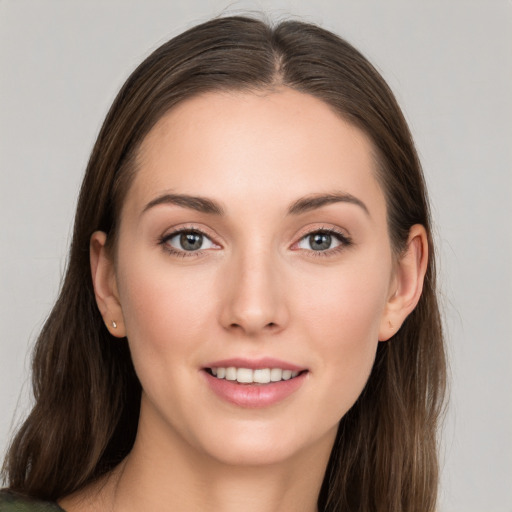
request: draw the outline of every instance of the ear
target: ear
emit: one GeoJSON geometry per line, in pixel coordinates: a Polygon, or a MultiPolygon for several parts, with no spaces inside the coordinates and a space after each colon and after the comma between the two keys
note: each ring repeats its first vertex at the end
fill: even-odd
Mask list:
{"type": "Polygon", "coordinates": [[[107,237],[105,232],[97,231],[92,234],[90,241],[90,261],[92,278],[97,305],[107,328],[112,335],[121,338],[126,336],[125,326],[117,286],[114,263],[112,258],[106,246],[107,237]]]}
{"type": "Polygon", "coordinates": [[[428,239],[424,226],[418,224],[411,227],[405,252],[396,264],[391,290],[381,322],[379,333],[379,341],[387,341],[398,331],[407,317],[415,308],[420,298],[423,288],[423,284],[428,262],[428,239]]]}

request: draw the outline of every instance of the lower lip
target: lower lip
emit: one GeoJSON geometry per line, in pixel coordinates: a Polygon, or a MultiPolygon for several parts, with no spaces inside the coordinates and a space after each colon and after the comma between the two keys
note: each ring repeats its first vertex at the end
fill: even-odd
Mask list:
{"type": "Polygon", "coordinates": [[[285,399],[297,391],[304,382],[307,372],[304,372],[294,378],[277,382],[273,382],[266,384],[240,384],[236,381],[232,381],[224,379],[219,379],[204,371],[206,378],[208,384],[215,394],[224,400],[240,407],[255,408],[261,408],[270,406],[278,403],[285,399]]]}

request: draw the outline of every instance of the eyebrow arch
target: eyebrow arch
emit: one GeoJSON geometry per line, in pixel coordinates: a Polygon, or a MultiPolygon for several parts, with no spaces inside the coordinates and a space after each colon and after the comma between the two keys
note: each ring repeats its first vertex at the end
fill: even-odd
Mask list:
{"type": "MultiPolygon", "coordinates": [[[[224,215],[224,210],[219,204],[210,199],[198,196],[193,196],[185,194],[176,194],[168,193],[157,197],[148,203],[143,209],[143,213],[156,206],[163,204],[171,204],[182,207],[195,210],[202,213],[218,215],[224,215]]],[[[343,202],[357,205],[369,216],[369,211],[365,204],[353,195],[346,193],[331,193],[327,194],[315,194],[301,198],[294,202],[288,209],[288,214],[293,215],[298,215],[334,203],[343,202]]]]}
{"type": "Polygon", "coordinates": [[[315,194],[301,198],[294,202],[290,207],[287,214],[296,215],[301,214],[327,205],[341,202],[353,204],[358,206],[370,217],[369,211],[364,202],[352,195],[347,193],[330,193],[328,194],[315,194]]]}
{"type": "Polygon", "coordinates": [[[199,212],[208,214],[223,215],[224,211],[222,207],[213,200],[202,197],[183,194],[177,194],[167,193],[156,198],[149,202],[144,208],[142,212],[143,213],[158,205],[165,204],[171,204],[198,211],[199,212]]]}

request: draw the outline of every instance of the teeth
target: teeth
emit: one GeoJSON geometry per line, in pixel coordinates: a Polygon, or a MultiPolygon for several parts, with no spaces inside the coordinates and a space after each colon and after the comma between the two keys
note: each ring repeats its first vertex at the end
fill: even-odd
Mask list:
{"type": "Polygon", "coordinates": [[[282,379],[282,375],[283,371],[281,369],[277,368],[274,368],[270,370],[270,380],[273,382],[279,381],[282,379]]]}
{"type": "Polygon", "coordinates": [[[253,381],[257,383],[260,383],[265,384],[270,382],[271,380],[271,374],[272,370],[268,369],[258,369],[254,370],[253,375],[253,381]]]}
{"type": "Polygon", "coordinates": [[[239,383],[248,384],[252,383],[265,384],[272,382],[277,382],[283,380],[288,380],[299,375],[299,371],[284,370],[279,368],[267,368],[254,370],[246,368],[227,367],[227,368],[220,367],[216,368],[211,368],[211,373],[219,379],[224,379],[231,381],[236,381],[239,383]]]}
{"type": "Polygon", "coordinates": [[[253,370],[244,368],[239,368],[236,373],[236,380],[240,383],[250,383],[254,382],[253,377],[253,370]]]}
{"type": "Polygon", "coordinates": [[[225,376],[226,380],[228,380],[233,381],[237,379],[237,369],[234,367],[229,367],[225,369],[225,376]]]}

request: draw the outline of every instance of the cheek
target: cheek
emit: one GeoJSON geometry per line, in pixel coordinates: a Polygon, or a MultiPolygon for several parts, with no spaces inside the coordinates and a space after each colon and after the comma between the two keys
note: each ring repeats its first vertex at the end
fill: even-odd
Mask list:
{"type": "Polygon", "coordinates": [[[360,346],[367,340],[376,341],[382,316],[385,308],[389,291],[389,271],[382,265],[366,265],[362,270],[354,265],[337,272],[333,272],[322,280],[318,279],[304,285],[310,292],[297,293],[296,296],[303,297],[303,304],[298,306],[306,315],[305,319],[307,324],[311,325],[313,332],[321,333],[320,340],[337,340],[337,344],[360,346]]]}
{"type": "Polygon", "coordinates": [[[123,272],[121,267],[121,277],[120,296],[127,333],[134,360],[147,358],[163,360],[191,357],[194,349],[189,340],[197,338],[196,333],[200,332],[205,324],[211,323],[213,314],[210,286],[212,280],[198,274],[174,269],[170,263],[160,256],[148,264],[147,257],[144,265],[138,265],[136,259],[126,265],[127,271],[123,272]],[[181,352],[186,348],[186,354],[181,352]]]}
{"type": "Polygon", "coordinates": [[[371,372],[378,344],[378,336],[381,319],[385,309],[389,288],[388,271],[381,266],[365,267],[365,272],[353,269],[338,274],[315,288],[315,292],[298,308],[305,312],[302,318],[301,328],[311,341],[313,350],[318,354],[318,374],[322,376],[324,384],[325,402],[333,421],[338,421],[356,401],[363,389],[371,372]]]}

